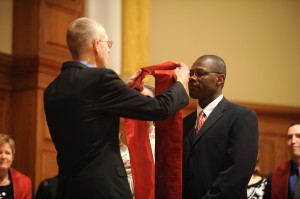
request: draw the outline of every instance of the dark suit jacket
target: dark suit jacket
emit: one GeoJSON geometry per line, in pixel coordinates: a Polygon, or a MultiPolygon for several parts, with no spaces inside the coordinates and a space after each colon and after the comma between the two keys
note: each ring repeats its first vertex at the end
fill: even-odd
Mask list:
{"type": "Polygon", "coordinates": [[[246,189],[252,173],[255,167],[258,149],[258,122],[255,112],[244,107],[234,104],[223,98],[208,117],[200,130],[200,132],[196,138],[194,138],[194,129],[196,118],[196,111],[184,118],[184,141],[183,164],[183,199],[217,198],[228,199],[247,198],[246,189]]]}
{"type": "Polygon", "coordinates": [[[123,199],[132,198],[125,169],[120,155],[118,135],[119,129],[119,117],[133,118],[143,120],[160,120],[169,117],[188,104],[188,96],[183,86],[180,82],[176,82],[167,92],[155,98],[147,97],[128,87],[118,76],[114,71],[106,68],[90,68],[79,62],[71,61],[64,63],[60,74],[46,89],[44,95],[44,107],[47,121],[50,133],[58,153],[57,158],[59,169],[58,198],[119,199],[123,199]]]}
{"type": "Polygon", "coordinates": [[[35,199],[56,199],[57,186],[58,182],[58,176],[53,176],[55,177],[45,179],[40,183],[35,196],[35,199]]]}

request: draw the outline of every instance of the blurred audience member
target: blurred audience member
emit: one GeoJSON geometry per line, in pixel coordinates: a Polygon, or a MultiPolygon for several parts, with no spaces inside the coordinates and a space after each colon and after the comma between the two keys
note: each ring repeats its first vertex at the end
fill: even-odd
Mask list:
{"type": "Polygon", "coordinates": [[[247,188],[247,199],[263,199],[264,194],[267,183],[267,179],[260,176],[260,169],[258,163],[258,159],[256,165],[256,166],[249,182],[247,188]]]}
{"type": "Polygon", "coordinates": [[[11,166],[14,160],[15,156],[15,143],[13,139],[7,135],[3,134],[0,134],[0,198],[3,199],[7,198],[24,199],[32,199],[32,184],[31,179],[18,171],[12,168],[11,166]]]}
{"type": "Polygon", "coordinates": [[[268,177],[268,182],[266,190],[265,198],[267,199],[271,198],[272,199],[300,199],[300,179],[299,175],[300,169],[300,122],[298,122],[290,125],[287,131],[287,145],[289,152],[291,156],[291,160],[283,163],[274,170],[268,177]]]}

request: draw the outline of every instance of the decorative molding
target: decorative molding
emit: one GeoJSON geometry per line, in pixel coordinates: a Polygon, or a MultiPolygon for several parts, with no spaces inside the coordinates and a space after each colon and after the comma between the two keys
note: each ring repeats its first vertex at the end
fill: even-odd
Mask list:
{"type": "Polygon", "coordinates": [[[48,84],[58,75],[61,69],[62,62],[49,59],[48,58],[40,57],[38,58],[34,57],[32,58],[25,58],[14,61],[14,69],[12,79],[13,79],[12,84],[13,88],[15,91],[19,90],[34,89],[36,88],[45,89],[48,84]]]}
{"type": "Polygon", "coordinates": [[[281,118],[288,117],[288,118],[300,116],[300,106],[298,107],[287,106],[279,105],[267,105],[265,104],[253,103],[237,102],[237,103],[250,108],[256,111],[257,114],[263,116],[268,116],[281,118]]]}
{"type": "Polygon", "coordinates": [[[0,73],[2,72],[11,74],[12,70],[12,59],[13,61],[12,55],[7,54],[0,52],[0,73]]]}
{"type": "MultiPolygon", "coordinates": [[[[72,1],[65,1],[43,0],[41,6],[41,11],[45,14],[41,16],[39,40],[40,49],[39,56],[48,58],[56,61],[69,60],[71,57],[67,47],[65,36],[67,28],[72,21],[78,17],[82,16],[82,10],[72,6],[68,6],[72,1]]],[[[77,1],[82,7],[82,1],[77,1]]]]}
{"type": "Polygon", "coordinates": [[[65,1],[57,0],[42,0],[48,5],[54,5],[65,8],[66,9],[73,10],[78,12],[81,13],[83,9],[84,3],[84,1],[80,0],[63,0],[65,1]]]}
{"type": "MultiPolygon", "coordinates": [[[[256,103],[245,102],[231,101],[233,102],[240,105],[247,107],[254,110],[258,115],[259,116],[281,118],[287,117],[288,118],[300,118],[300,106],[298,107],[289,106],[277,105],[272,105],[256,103]]],[[[197,105],[197,100],[191,99],[190,98],[190,102],[188,106],[184,108],[185,114],[187,114],[195,110],[197,105]]]]}

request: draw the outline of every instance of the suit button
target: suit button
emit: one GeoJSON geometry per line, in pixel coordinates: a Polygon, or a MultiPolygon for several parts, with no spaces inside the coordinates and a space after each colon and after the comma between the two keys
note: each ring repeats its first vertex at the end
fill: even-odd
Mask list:
{"type": "Polygon", "coordinates": [[[189,174],[190,179],[191,178],[193,177],[193,173],[191,171],[189,174]]]}
{"type": "Polygon", "coordinates": [[[189,99],[185,98],[181,103],[181,105],[187,105],[189,101],[189,99]]]}
{"type": "Polygon", "coordinates": [[[190,156],[191,156],[195,155],[196,151],[195,147],[194,149],[193,147],[191,150],[190,156]]]}

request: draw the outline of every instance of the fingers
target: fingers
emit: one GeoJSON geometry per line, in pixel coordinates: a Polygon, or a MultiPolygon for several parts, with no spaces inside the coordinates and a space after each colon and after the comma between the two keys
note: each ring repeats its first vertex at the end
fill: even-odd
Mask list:
{"type": "Polygon", "coordinates": [[[189,80],[189,70],[188,66],[181,62],[177,63],[178,65],[178,66],[174,71],[174,78],[178,81],[179,81],[185,86],[187,86],[187,84],[189,80]]]}
{"type": "Polygon", "coordinates": [[[189,69],[188,66],[181,62],[177,63],[178,66],[179,64],[179,68],[182,68],[189,69]]]}
{"type": "Polygon", "coordinates": [[[127,86],[131,87],[133,84],[141,74],[142,72],[141,68],[140,70],[139,70],[128,79],[126,85],[127,83],[127,86]]]}
{"type": "Polygon", "coordinates": [[[141,75],[142,71],[140,68],[133,76],[135,80],[136,79],[141,75]]]}
{"type": "Polygon", "coordinates": [[[179,79],[177,77],[177,73],[179,73],[179,69],[178,66],[175,70],[174,68],[174,72],[173,76],[175,80],[179,79]]]}

